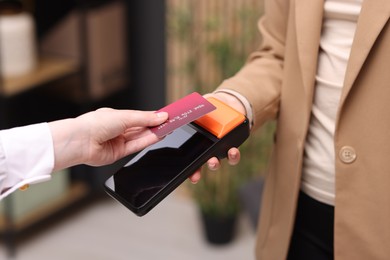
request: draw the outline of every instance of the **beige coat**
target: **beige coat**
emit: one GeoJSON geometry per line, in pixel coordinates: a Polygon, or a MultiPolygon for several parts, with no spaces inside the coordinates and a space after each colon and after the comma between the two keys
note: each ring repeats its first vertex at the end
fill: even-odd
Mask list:
{"type": "MultiPolygon", "coordinates": [[[[390,259],[390,20],[390,0],[364,0],[352,48],[337,118],[335,137],[336,171],[335,228],[335,259],[355,260],[360,259],[390,259]]],[[[225,81],[221,87],[235,90],[247,97],[253,107],[256,128],[269,119],[277,119],[277,129],[275,147],[272,157],[263,197],[256,253],[258,259],[269,260],[280,260],[286,258],[293,227],[301,174],[304,143],[308,128],[312,103],[323,10],[323,0],[266,0],[266,16],[260,20],[259,27],[264,40],[260,49],[253,53],[247,65],[234,77],[225,81]]]]}

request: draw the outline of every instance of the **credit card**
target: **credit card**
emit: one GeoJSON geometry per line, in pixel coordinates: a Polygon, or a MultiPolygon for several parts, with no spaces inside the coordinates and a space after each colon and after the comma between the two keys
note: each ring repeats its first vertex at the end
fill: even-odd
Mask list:
{"type": "Polygon", "coordinates": [[[151,128],[151,131],[157,135],[158,137],[162,137],[170,133],[174,130],[197,119],[202,116],[216,109],[216,107],[197,92],[194,92],[164,107],[156,112],[167,112],[169,116],[166,122],[158,126],[151,128]]]}

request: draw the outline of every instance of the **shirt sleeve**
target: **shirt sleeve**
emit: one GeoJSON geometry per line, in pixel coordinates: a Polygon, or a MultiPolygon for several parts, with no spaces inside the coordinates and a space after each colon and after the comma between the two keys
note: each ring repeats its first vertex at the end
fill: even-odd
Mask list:
{"type": "Polygon", "coordinates": [[[27,184],[32,184],[50,180],[54,165],[54,149],[50,129],[47,123],[42,123],[13,128],[0,131],[0,200],[16,190],[27,184]]]}

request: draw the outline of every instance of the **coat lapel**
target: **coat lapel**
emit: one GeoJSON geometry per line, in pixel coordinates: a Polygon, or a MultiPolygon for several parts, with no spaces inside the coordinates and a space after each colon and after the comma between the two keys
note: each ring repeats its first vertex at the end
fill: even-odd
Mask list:
{"type": "Polygon", "coordinates": [[[308,98],[308,102],[312,102],[313,90],[317,68],[317,62],[323,15],[323,7],[324,3],[323,0],[296,0],[295,12],[296,16],[296,29],[298,53],[304,88],[308,98]]]}
{"type": "Polygon", "coordinates": [[[382,29],[389,20],[390,12],[390,0],[363,0],[362,7],[358,22],[353,45],[351,50],[349,63],[347,67],[343,90],[341,98],[341,106],[346,98],[370,51],[382,29]]]}

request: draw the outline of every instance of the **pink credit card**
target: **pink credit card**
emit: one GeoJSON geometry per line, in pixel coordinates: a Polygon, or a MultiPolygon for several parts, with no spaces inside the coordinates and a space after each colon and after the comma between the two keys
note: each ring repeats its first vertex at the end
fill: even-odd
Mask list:
{"type": "Polygon", "coordinates": [[[164,107],[156,112],[167,112],[169,116],[168,120],[164,123],[158,126],[151,128],[151,131],[155,133],[158,137],[162,137],[170,133],[174,130],[197,119],[202,116],[216,109],[217,108],[203,97],[203,96],[196,92],[192,93],[164,107]]]}

